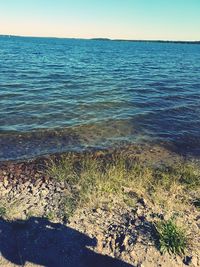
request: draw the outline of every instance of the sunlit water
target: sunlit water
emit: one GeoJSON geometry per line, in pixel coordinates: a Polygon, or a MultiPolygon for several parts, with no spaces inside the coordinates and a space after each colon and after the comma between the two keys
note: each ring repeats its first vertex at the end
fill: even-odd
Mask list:
{"type": "Polygon", "coordinates": [[[200,154],[200,45],[190,44],[156,43],[142,43],[111,41],[80,40],[35,38],[6,38],[0,37],[0,160],[27,158],[43,154],[90,148],[99,148],[119,145],[131,142],[167,142],[200,154]]]}

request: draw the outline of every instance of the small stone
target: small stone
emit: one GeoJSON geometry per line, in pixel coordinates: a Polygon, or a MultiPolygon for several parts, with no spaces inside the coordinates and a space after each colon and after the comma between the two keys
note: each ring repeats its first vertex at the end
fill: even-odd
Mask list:
{"type": "Polygon", "coordinates": [[[14,176],[11,172],[9,176],[11,180],[12,178],[13,180],[14,176]]]}
{"type": "Polygon", "coordinates": [[[100,214],[102,214],[102,210],[99,208],[97,208],[96,212],[100,214]]]}
{"type": "Polygon", "coordinates": [[[141,236],[138,236],[137,240],[140,244],[143,240],[141,236]]]}
{"type": "Polygon", "coordinates": [[[7,177],[4,177],[3,184],[6,189],[9,183],[7,177]]]}
{"type": "Polygon", "coordinates": [[[137,209],[137,213],[136,211],[138,217],[143,216],[144,213],[143,209],[139,208],[137,209]]]}
{"type": "Polygon", "coordinates": [[[129,246],[129,236],[125,236],[123,243],[123,244],[125,247],[126,250],[129,246]]]}
{"type": "Polygon", "coordinates": [[[39,179],[36,180],[34,185],[37,187],[37,186],[41,186],[42,185],[42,181],[39,179]]]}
{"type": "Polygon", "coordinates": [[[139,219],[135,220],[134,226],[135,225],[137,227],[141,225],[141,223],[139,219]]]}

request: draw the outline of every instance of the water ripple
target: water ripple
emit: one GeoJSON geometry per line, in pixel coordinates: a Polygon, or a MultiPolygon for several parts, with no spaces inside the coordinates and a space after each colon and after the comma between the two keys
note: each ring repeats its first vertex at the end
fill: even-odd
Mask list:
{"type": "Polygon", "coordinates": [[[137,43],[79,40],[27,38],[1,38],[0,44],[0,160],[27,157],[42,154],[63,151],[91,146],[103,147],[119,142],[132,142],[156,140],[169,141],[175,144],[188,145],[192,148],[200,144],[200,84],[199,80],[200,58],[200,46],[181,44],[137,43]],[[56,134],[59,128],[60,133],[56,134]]]}

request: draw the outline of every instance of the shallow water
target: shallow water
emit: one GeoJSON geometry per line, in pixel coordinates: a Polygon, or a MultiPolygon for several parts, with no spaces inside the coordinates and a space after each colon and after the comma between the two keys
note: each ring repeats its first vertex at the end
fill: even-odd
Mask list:
{"type": "Polygon", "coordinates": [[[181,149],[200,154],[200,45],[192,44],[157,43],[84,40],[39,38],[10,38],[0,37],[0,160],[27,158],[38,155],[73,150],[79,150],[91,147],[97,148],[119,145],[129,142],[164,142],[173,144],[181,149]]]}

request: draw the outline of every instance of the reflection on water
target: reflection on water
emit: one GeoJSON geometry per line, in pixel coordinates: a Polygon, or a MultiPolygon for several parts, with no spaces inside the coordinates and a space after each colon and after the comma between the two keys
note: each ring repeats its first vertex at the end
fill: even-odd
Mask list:
{"type": "Polygon", "coordinates": [[[200,78],[199,74],[200,64],[200,45],[179,44],[139,43],[81,40],[30,38],[0,38],[0,160],[21,158],[50,153],[84,149],[90,147],[104,147],[122,144],[126,142],[159,141],[170,142],[183,148],[187,146],[189,150],[194,150],[198,153],[200,130],[200,78]]]}

